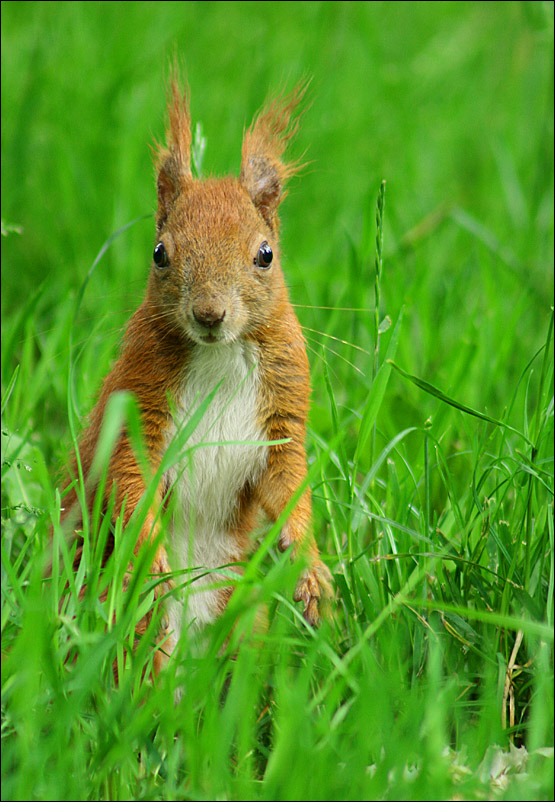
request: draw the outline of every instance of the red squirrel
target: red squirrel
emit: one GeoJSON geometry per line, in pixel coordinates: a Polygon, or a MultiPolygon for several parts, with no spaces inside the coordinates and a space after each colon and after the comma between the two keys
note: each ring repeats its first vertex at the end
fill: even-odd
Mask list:
{"type": "MultiPolygon", "coordinates": [[[[306,478],[305,427],[309,404],[309,368],[302,332],[288,296],[280,264],[278,207],[284,196],[284,184],[299,168],[282,160],[286,145],[299,126],[294,114],[305,92],[301,87],[267,105],[244,134],[240,177],[194,179],[190,168],[191,124],[187,93],[181,94],[175,76],[170,87],[166,146],[156,145],[157,202],[156,233],[146,297],[127,325],[121,353],[106,379],[80,443],[79,453],[85,481],[91,468],[107,402],[113,392],[127,390],[136,396],[151,470],[155,473],[175,433],[219,382],[218,390],[184,448],[199,445],[182,463],[164,472],[156,504],[172,493],[173,518],[157,549],[151,571],[160,574],[198,567],[200,573],[245,559],[260,508],[274,522],[306,478]],[[180,470],[193,453],[193,467],[180,470]]],[[[330,595],[331,578],[310,532],[311,498],[309,489],[304,489],[281,531],[279,547],[303,552],[307,563],[295,590],[294,600],[303,602],[305,620],[314,625],[319,623],[321,599],[330,595]]],[[[223,612],[232,589],[210,587],[218,577],[213,572],[195,582],[186,602],[175,592],[165,603],[169,627],[163,651],[169,654],[188,625],[201,628],[223,612]]],[[[110,460],[104,503],[115,489],[114,519],[122,512],[125,526],[145,491],[145,479],[124,430],[110,460]]],[[[154,506],[145,519],[134,552],[159,535],[159,517],[154,506]]],[[[65,517],[77,502],[74,489],[65,501],[65,517]]],[[[89,492],[91,510],[95,492],[89,492]]]]}

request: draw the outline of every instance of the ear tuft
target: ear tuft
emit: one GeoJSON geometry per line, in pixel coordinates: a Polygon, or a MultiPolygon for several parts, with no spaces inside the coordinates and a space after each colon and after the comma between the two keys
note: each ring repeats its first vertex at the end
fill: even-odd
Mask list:
{"type": "Polygon", "coordinates": [[[166,147],[155,142],[154,154],[157,177],[157,193],[158,197],[157,226],[159,231],[176,198],[192,178],[190,163],[191,137],[191,122],[189,106],[189,94],[187,89],[182,92],[179,87],[180,83],[178,67],[175,63],[172,69],[168,93],[168,126],[166,132],[166,147]]]}
{"type": "Polygon", "coordinates": [[[282,94],[267,104],[255,119],[245,134],[243,142],[240,181],[247,190],[253,203],[266,222],[275,231],[278,225],[277,210],[280,202],[285,197],[284,186],[287,180],[304,166],[299,161],[286,164],[281,160],[291,138],[297,133],[300,117],[298,110],[305,96],[309,83],[306,79],[287,95],[282,94]]]}

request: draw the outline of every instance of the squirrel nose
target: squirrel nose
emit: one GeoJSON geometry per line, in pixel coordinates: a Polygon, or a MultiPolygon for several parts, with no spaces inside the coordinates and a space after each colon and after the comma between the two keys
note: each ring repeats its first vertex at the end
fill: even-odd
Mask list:
{"type": "Polygon", "coordinates": [[[207,328],[217,327],[225,318],[226,310],[216,309],[212,307],[193,307],[193,317],[199,324],[207,328]]]}

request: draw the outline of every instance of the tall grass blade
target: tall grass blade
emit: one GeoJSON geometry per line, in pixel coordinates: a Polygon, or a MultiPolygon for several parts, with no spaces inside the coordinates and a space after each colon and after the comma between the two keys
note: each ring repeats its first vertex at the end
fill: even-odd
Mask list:
{"type": "Polygon", "coordinates": [[[428,382],[416,376],[409,374],[388,358],[386,361],[401,375],[410,381],[425,392],[437,398],[441,401],[466,413],[480,419],[513,432],[526,441],[529,445],[533,445],[531,441],[521,432],[517,429],[499,420],[473,409],[446,395],[440,390],[428,382]]]}

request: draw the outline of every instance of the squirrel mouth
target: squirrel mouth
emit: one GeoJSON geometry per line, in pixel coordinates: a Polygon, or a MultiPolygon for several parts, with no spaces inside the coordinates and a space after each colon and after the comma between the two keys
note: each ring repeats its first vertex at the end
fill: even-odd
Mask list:
{"type": "Polygon", "coordinates": [[[200,338],[202,339],[201,340],[206,343],[216,343],[220,341],[221,337],[217,336],[211,332],[210,332],[200,338]]]}
{"type": "Polygon", "coordinates": [[[211,345],[220,344],[226,342],[226,338],[223,332],[219,331],[214,331],[209,329],[202,332],[196,330],[193,335],[193,339],[199,344],[206,344],[211,345]]]}
{"type": "Polygon", "coordinates": [[[212,346],[232,342],[235,338],[233,331],[228,328],[224,328],[220,325],[214,326],[201,326],[197,324],[187,326],[187,334],[194,342],[200,345],[208,345],[212,346]]]}
{"type": "Polygon", "coordinates": [[[186,327],[186,332],[192,341],[200,345],[207,344],[211,345],[223,342],[225,339],[222,332],[212,328],[196,325],[190,325],[186,327]]]}

